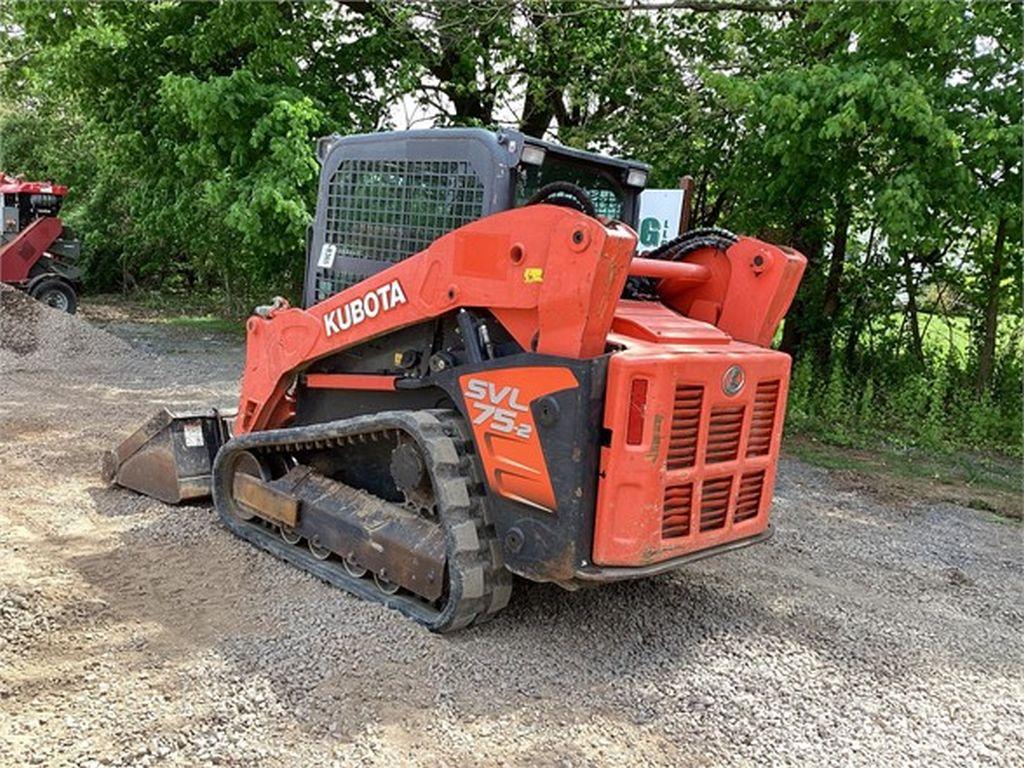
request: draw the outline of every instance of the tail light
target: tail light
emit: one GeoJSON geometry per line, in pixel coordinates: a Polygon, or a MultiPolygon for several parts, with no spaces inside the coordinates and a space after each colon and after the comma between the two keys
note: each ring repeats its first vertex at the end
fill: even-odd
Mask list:
{"type": "Polygon", "coordinates": [[[627,426],[626,441],[627,445],[639,445],[642,441],[649,383],[647,379],[640,378],[632,380],[627,426]]]}

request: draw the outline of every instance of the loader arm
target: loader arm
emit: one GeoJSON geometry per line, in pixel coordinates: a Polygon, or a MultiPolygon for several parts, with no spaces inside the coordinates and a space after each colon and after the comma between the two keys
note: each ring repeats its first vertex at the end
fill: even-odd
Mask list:
{"type": "Polygon", "coordinates": [[[620,294],[627,278],[637,239],[632,229],[622,223],[604,223],[574,210],[554,205],[537,205],[494,214],[447,233],[421,252],[307,309],[284,308],[248,319],[246,361],[235,431],[236,435],[283,426],[294,416],[294,406],[288,394],[296,374],[320,359],[362,342],[464,307],[486,307],[524,350],[575,359],[603,354],[620,294]]]}

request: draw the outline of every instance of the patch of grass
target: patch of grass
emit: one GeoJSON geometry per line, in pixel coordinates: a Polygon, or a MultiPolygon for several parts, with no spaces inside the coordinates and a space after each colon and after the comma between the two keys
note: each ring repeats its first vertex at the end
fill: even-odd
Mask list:
{"type": "Polygon", "coordinates": [[[947,354],[951,349],[961,354],[966,354],[971,342],[971,337],[969,320],[964,317],[948,317],[937,314],[922,313],[920,320],[922,331],[922,342],[925,349],[934,350],[941,354],[947,354]]]}
{"type": "Polygon", "coordinates": [[[959,484],[1011,493],[1020,492],[1024,479],[1021,466],[1008,457],[995,457],[974,453],[934,453],[916,449],[904,449],[883,445],[874,450],[858,449],[839,446],[804,435],[786,436],[787,452],[809,463],[831,469],[862,471],[882,471],[913,479],[924,479],[947,484],[959,484]]]}
{"type": "Polygon", "coordinates": [[[239,336],[245,336],[245,325],[244,321],[219,317],[211,315],[193,316],[186,315],[169,317],[155,318],[154,322],[192,329],[198,332],[217,333],[239,336]]]}
{"type": "Polygon", "coordinates": [[[869,478],[879,492],[933,500],[948,501],[1015,520],[1020,520],[1023,512],[1024,465],[1010,457],[972,452],[937,453],[919,449],[880,444],[874,449],[854,448],[836,445],[805,434],[788,434],[784,441],[785,453],[812,465],[835,471],[852,473],[869,478]]]}
{"type": "MultiPolygon", "coordinates": [[[[970,319],[966,317],[921,311],[918,317],[921,330],[923,347],[928,352],[944,356],[952,351],[964,356],[971,350],[972,340],[970,319]]],[[[884,334],[885,330],[901,327],[904,322],[903,313],[895,312],[887,316],[875,318],[871,324],[877,334],[884,334]]],[[[1020,319],[1005,313],[1000,318],[998,333],[1001,345],[1007,343],[1010,337],[1017,327],[1020,319]]]]}
{"type": "Polygon", "coordinates": [[[123,309],[136,318],[171,317],[210,317],[232,319],[242,319],[243,315],[235,316],[224,311],[224,302],[215,295],[201,292],[185,291],[145,291],[139,290],[126,295],[118,293],[87,294],[86,301],[123,309]]]}
{"type": "Polygon", "coordinates": [[[137,293],[127,297],[120,294],[95,294],[87,296],[83,306],[84,314],[102,320],[120,319],[149,324],[163,324],[193,330],[199,333],[212,333],[243,337],[245,333],[245,318],[227,316],[211,311],[207,300],[202,298],[177,302],[156,294],[137,293]]]}

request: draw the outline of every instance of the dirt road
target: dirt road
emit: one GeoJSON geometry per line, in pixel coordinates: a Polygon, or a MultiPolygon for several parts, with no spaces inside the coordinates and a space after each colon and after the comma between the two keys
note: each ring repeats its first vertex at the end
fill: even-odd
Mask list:
{"type": "Polygon", "coordinates": [[[58,351],[17,326],[5,307],[0,377],[0,759],[2,765],[378,765],[833,764],[1024,765],[1024,666],[1020,652],[1024,615],[1020,525],[945,502],[890,500],[792,459],[783,462],[774,514],[778,532],[771,542],[658,578],[571,594],[554,587],[518,583],[509,609],[484,627],[449,637],[432,636],[392,613],[349,597],[231,538],[208,507],[173,508],[99,483],[99,455],[161,404],[232,402],[242,357],[240,341],[93,311],[124,343],[104,350],[105,336],[60,323],[58,351]]]}

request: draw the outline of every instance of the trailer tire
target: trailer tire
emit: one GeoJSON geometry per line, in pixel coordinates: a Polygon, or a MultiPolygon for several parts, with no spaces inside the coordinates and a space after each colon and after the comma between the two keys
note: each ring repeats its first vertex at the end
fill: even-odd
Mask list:
{"type": "Polygon", "coordinates": [[[61,278],[54,276],[44,278],[35,283],[29,290],[30,296],[44,304],[69,314],[74,314],[77,309],[77,295],[73,286],[61,278]]]}

